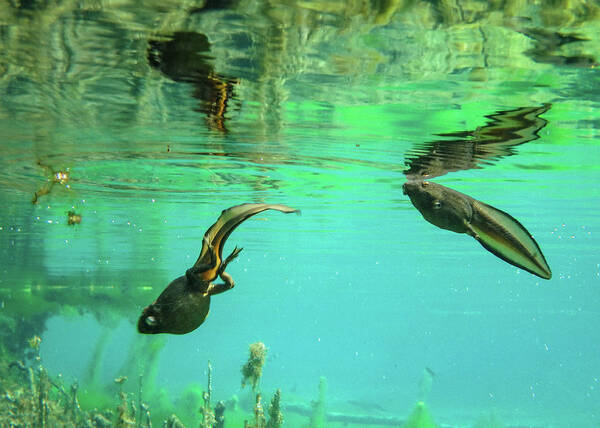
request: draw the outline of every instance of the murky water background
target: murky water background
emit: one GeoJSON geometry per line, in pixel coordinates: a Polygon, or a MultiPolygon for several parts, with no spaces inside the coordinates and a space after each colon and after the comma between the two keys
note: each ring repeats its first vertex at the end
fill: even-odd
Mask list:
{"type": "MultiPolygon", "coordinates": [[[[249,402],[249,391],[240,389],[240,370],[251,342],[262,341],[270,348],[260,388],[267,397],[280,387],[284,403],[308,403],[316,398],[320,376],[327,378],[327,411],[405,417],[421,397],[419,382],[426,366],[436,373],[426,403],[435,421],[446,426],[475,426],[481,415],[495,414],[506,426],[595,427],[600,423],[599,266],[600,148],[599,5],[585,1],[524,4],[517,2],[228,2],[219,6],[197,2],[32,1],[0,5],[0,124],[2,147],[0,162],[0,314],[3,367],[18,358],[34,366],[27,339],[40,335],[42,364],[68,384],[78,378],[81,391],[102,390],[115,395],[113,379],[125,373],[132,391],[143,373],[147,401],[173,403],[173,412],[186,406],[180,397],[190,382],[204,385],[208,359],[213,367],[213,397],[227,401],[235,394],[249,402]],[[410,160],[428,153],[436,160],[445,159],[429,143],[442,140],[474,141],[497,112],[548,106],[535,133],[500,156],[438,176],[433,180],[512,214],[536,238],[553,272],[548,282],[499,260],[467,236],[441,230],[426,222],[401,191],[410,160]],[[237,245],[245,248],[228,270],[238,284],[233,290],[213,298],[210,316],[199,329],[185,336],[144,337],[134,330],[141,309],[196,261],[204,233],[224,208],[244,202],[283,203],[302,210],[300,218],[269,211],[243,223],[230,237],[225,252],[237,245]]],[[[286,426],[309,426],[309,419],[286,411],[286,426]]]]}

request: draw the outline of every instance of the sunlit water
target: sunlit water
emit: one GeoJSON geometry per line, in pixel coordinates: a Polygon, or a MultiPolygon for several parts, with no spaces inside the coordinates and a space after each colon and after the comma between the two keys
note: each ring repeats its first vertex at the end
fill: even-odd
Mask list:
{"type": "MultiPolygon", "coordinates": [[[[0,159],[1,331],[3,346],[17,359],[33,335],[41,335],[41,360],[53,376],[107,384],[128,369],[132,391],[140,372],[175,401],[189,382],[205,384],[207,360],[212,361],[214,397],[224,400],[249,393],[240,389],[241,370],[251,342],[262,341],[270,348],[260,389],[268,396],[281,387],[284,401],[307,403],[316,398],[320,376],[328,378],[328,411],[405,417],[420,398],[419,382],[426,366],[436,373],[426,401],[435,421],[446,426],[473,426],[480,415],[495,414],[508,426],[595,427],[600,423],[600,256],[600,190],[598,6],[580,0],[569,7],[509,7],[492,10],[487,2],[425,3],[404,6],[363,3],[243,3],[212,10],[166,1],[142,8],[134,2],[83,2],[78,6],[0,6],[0,124],[3,151],[0,159]],[[443,139],[439,134],[475,132],[490,123],[489,114],[521,108],[535,108],[549,104],[535,138],[512,148],[509,155],[437,177],[433,180],[512,214],[535,237],[553,272],[548,282],[494,257],[470,237],[442,230],[425,221],[402,192],[408,162],[426,143],[443,139]],[[302,210],[301,217],[267,211],[242,224],[229,238],[225,254],[237,245],[245,248],[228,270],[238,284],[233,290],[213,298],[210,315],[202,326],[186,336],[139,336],[134,326],[141,309],[154,300],[170,280],[184,273],[197,259],[204,233],[224,209],[243,202],[283,203],[302,210]],[[156,374],[144,365],[154,345],[161,353],[156,374]],[[69,210],[81,216],[81,223],[68,225],[69,210]],[[182,37],[179,56],[165,57],[182,37]],[[90,375],[90,362],[99,360],[96,380],[90,375]]],[[[288,420],[287,426],[308,426],[308,417],[288,420]]]]}

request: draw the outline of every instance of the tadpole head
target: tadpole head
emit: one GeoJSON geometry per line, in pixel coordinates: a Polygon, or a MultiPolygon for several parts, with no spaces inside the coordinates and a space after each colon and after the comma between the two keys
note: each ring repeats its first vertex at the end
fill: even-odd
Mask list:
{"type": "Polygon", "coordinates": [[[183,275],[172,281],[153,303],[143,309],[137,324],[138,332],[144,334],[156,334],[160,333],[179,334],[185,334],[194,330],[204,322],[209,311],[210,303],[210,296],[203,289],[199,290],[191,285],[187,276],[183,275]]]}
{"type": "Polygon", "coordinates": [[[161,321],[161,317],[160,308],[155,304],[151,304],[142,310],[142,313],[139,318],[137,326],[138,332],[144,334],[157,334],[162,332],[161,321]]]}

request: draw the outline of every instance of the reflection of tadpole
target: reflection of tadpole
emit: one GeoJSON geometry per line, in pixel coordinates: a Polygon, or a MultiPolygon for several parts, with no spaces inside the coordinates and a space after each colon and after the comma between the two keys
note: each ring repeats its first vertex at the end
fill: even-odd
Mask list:
{"type": "Polygon", "coordinates": [[[226,132],[225,117],[228,103],[234,96],[234,85],[238,83],[237,79],[232,79],[216,73],[207,54],[210,50],[210,44],[207,37],[203,34],[194,32],[176,32],[162,40],[149,40],[148,59],[150,66],[160,71],[173,80],[179,82],[184,82],[192,84],[194,88],[192,96],[202,102],[197,110],[205,114],[210,128],[216,130],[226,132]]]}
{"type": "Polygon", "coordinates": [[[538,117],[551,108],[551,104],[544,104],[540,107],[525,107],[506,111],[502,111],[486,116],[491,122],[472,131],[464,131],[442,134],[437,134],[442,137],[451,137],[451,140],[439,140],[423,143],[418,145],[407,153],[407,162],[408,168],[405,173],[409,179],[425,179],[443,175],[449,172],[479,168],[505,157],[516,154],[514,147],[539,138],[538,132],[547,124],[546,120],[538,117]]]}
{"type": "Polygon", "coordinates": [[[576,34],[568,34],[546,30],[539,28],[523,28],[518,31],[534,41],[534,47],[524,52],[527,55],[534,61],[540,63],[544,63],[561,66],[592,68],[598,66],[598,62],[593,57],[586,55],[576,55],[570,56],[558,54],[558,52],[562,46],[572,43],[590,41],[587,39],[583,38],[576,34]]]}
{"type": "Polygon", "coordinates": [[[419,211],[427,221],[442,229],[450,230],[457,233],[465,233],[477,240],[483,247],[498,257],[511,264],[545,279],[551,279],[551,271],[539,246],[530,234],[520,222],[507,213],[447,187],[432,182],[422,181],[407,181],[403,186],[404,193],[408,195],[412,203],[419,211]]]}
{"type": "Polygon", "coordinates": [[[37,191],[34,193],[34,197],[32,199],[32,204],[37,204],[40,197],[47,194],[51,192],[55,184],[59,184],[64,185],[67,190],[71,187],[68,183],[70,174],[68,168],[64,170],[55,171],[50,167],[41,163],[39,160],[37,164],[44,169],[48,176],[47,182],[37,191]]]}
{"type": "Polygon", "coordinates": [[[492,120],[488,124],[473,131],[457,132],[439,135],[460,139],[435,141],[422,144],[408,153],[408,169],[404,171],[408,180],[403,186],[403,192],[408,195],[412,203],[427,221],[440,228],[459,233],[465,233],[477,240],[484,248],[503,260],[547,280],[551,278],[551,271],[539,246],[524,226],[509,214],[466,195],[441,185],[423,179],[443,175],[448,172],[478,168],[507,156],[515,155],[514,146],[539,138],[538,133],[548,122],[538,116],[550,109],[550,104],[545,104],[541,107],[533,108],[523,108],[495,113],[486,117],[492,120]]]}

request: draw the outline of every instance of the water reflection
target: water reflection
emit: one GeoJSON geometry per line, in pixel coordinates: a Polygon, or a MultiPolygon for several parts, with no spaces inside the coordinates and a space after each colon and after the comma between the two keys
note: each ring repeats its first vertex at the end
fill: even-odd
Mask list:
{"type": "Polygon", "coordinates": [[[593,56],[584,54],[565,54],[561,53],[563,46],[573,43],[580,42],[586,42],[591,40],[574,33],[563,33],[556,31],[551,31],[541,28],[526,28],[517,30],[534,41],[534,47],[523,52],[537,62],[560,66],[579,67],[595,67],[599,64],[593,56]]]}
{"type": "Polygon", "coordinates": [[[408,179],[423,179],[441,176],[449,172],[479,168],[483,165],[489,165],[505,157],[511,156],[517,153],[514,148],[518,145],[538,139],[540,130],[545,127],[548,122],[539,116],[551,109],[551,104],[544,104],[540,107],[524,107],[512,110],[501,111],[486,116],[490,121],[485,125],[472,130],[440,134],[438,136],[456,138],[439,140],[418,144],[407,153],[407,160],[408,169],[404,172],[408,179]]]}
{"type": "Polygon", "coordinates": [[[165,40],[149,40],[148,61],[151,67],[159,70],[174,81],[190,83],[194,88],[192,96],[202,102],[197,110],[205,114],[209,128],[217,131],[226,132],[225,120],[228,104],[234,96],[234,87],[238,81],[215,72],[214,68],[210,61],[211,57],[206,54],[210,51],[210,44],[206,35],[194,32],[175,32],[165,40]]]}
{"type": "Polygon", "coordinates": [[[541,107],[528,107],[499,112],[486,116],[492,121],[485,126],[472,131],[457,132],[438,135],[452,137],[460,137],[461,139],[436,141],[424,144],[409,153],[408,169],[404,172],[408,180],[403,186],[403,192],[409,196],[411,202],[428,222],[440,228],[458,233],[465,233],[477,240],[484,248],[503,260],[542,278],[550,279],[552,275],[551,271],[539,246],[524,226],[510,214],[449,188],[423,179],[440,176],[453,171],[481,168],[481,164],[489,164],[504,157],[517,154],[513,147],[539,138],[538,132],[548,123],[539,116],[550,109],[551,104],[545,104],[541,107]]]}

